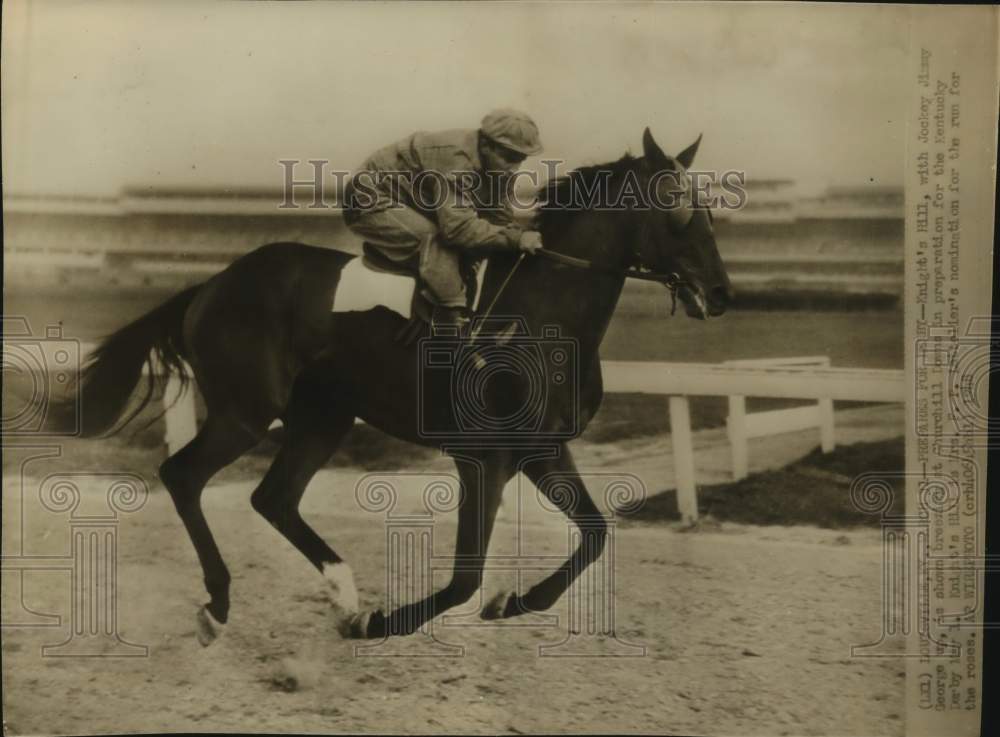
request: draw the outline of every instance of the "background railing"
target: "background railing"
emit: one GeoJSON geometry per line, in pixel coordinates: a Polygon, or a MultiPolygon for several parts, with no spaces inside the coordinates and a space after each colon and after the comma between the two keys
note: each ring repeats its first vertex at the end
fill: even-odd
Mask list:
{"type": "MultiPolygon", "coordinates": [[[[906,400],[903,371],[887,369],[833,368],[827,356],[800,357],[727,361],[720,364],[617,361],[602,361],[604,390],[609,393],[636,393],[668,396],[672,446],[679,511],[683,520],[693,523],[698,517],[695,459],[689,399],[696,396],[727,397],[729,401],[728,434],[731,446],[733,479],[741,479],[748,475],[749,440],[763,436],[817,429],[817,443],[824,453],[835,448],[833,401],[902,403],[906,400]],[[813,406],[746,413],[746,397],[817,400],[813,406]]],[[[197,432],[196,395],[191,389],[181,394],[181,384],[175,375],[168,379],[163,399],[166,406],[164,440],[169,454],[177,453],[197,432]]],[[[94,346],[83,344],[80,351],[86,356],[94,346]]]]}

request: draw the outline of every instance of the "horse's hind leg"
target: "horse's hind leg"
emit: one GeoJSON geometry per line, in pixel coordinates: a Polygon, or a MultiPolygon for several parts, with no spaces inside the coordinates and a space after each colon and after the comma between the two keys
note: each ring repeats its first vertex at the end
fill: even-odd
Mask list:
{"type": "Polygon", "coordinates": [[[300,390],[293,398],[286,414],[284,441],[272,465],[251,498],[252,506],[287,539],[321,572],[328,582],[331,600],[339,629],[358,610],[358,598],[351,569],[303,519],[299,511],[299,504],[310,480],[328,460],[354,424],[354,414],[336,408],[335,403],[317,402],[314,395],[300,390]]]}
{"type": "Polygon", "coordinates": [[[228,618],[230,576],[202,511],[201,494],[210,478],[259,442],[264,432],[257,435],[235,420],[231,421],[210,415],[194,439],[160,466],[160,476],[191,539],[203,570],[205,586],[211,599],[198,613],[198,638],[202,645],[208,645],[217,637],[228,618]]]}

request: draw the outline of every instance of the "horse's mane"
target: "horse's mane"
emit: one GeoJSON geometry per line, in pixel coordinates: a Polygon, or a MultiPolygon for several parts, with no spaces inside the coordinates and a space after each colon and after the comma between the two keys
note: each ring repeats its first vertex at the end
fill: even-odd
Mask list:
{"type": "Polygon", "coordinates": [[[539,207],[537,217],[538,226],[541,231],[556,226],[587,207],[583,195],[590,192],[599,184],[599,178],[604,177],[611,190],[610,194],[616,191],[615,186],[621,184],[621,178],[629,171],[634,170],[639,159],[627,153],[622,158],[614,162],[582,167],[549,181],[539,189],[538,196],[539,207]]]}

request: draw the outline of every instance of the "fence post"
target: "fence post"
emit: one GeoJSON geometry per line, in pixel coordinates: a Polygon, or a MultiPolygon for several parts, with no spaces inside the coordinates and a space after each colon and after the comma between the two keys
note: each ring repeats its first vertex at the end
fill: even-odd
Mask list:
{"type": "Polygon", "coordinates": [[[683,522],[690,523],[698,520],[694,457],[688,397],[684,396],[670,396],[669,401],[670,421],[677,491],[678,508],[683,522]]]}
{"type": "Polygon", "coordinates": [[[731,450],[733,479],[737,481],[748,477],[748,442],[746,424],[746,400],[744,396],[732,395],[728,397],[729,411],[727,421],[727,427],[731,450]]]}

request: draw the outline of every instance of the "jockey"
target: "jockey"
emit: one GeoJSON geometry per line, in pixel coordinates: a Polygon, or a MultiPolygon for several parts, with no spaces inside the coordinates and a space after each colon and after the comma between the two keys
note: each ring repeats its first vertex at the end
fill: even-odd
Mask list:
{"type": "Polygon", "coordinates": [[[425,294],[434,305],[433,324],[456,325],[460,330],[469,322],[468,264],[485,256],[490,250],[505,249],[533,253],[542,246],[540,234],[515,223],[509,201],[510,175],[526,157],[542,151],[536,124],[524,113],[503,108],[485,115],[479,129],[418,132],[373,153],[350,179],[344,191],[344,219],[347,226],[383,256],[420,274],[425,294]]]}

